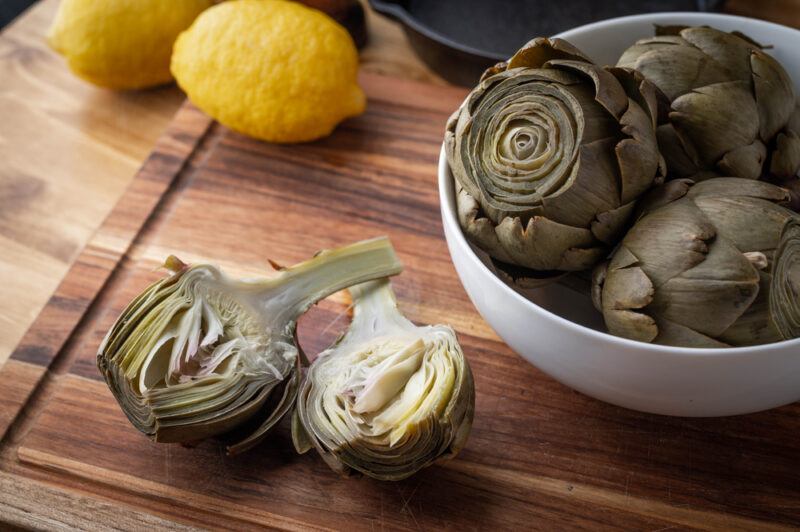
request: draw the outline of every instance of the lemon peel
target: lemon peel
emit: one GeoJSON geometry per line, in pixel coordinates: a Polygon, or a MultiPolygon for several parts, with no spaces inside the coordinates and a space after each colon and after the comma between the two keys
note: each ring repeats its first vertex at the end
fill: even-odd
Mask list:
{"type": "Polygon", "coordinates": [[[343,119],[363,113],[366,103],[364,94],[357,83],[358,55],[352,39],[345,29],[320,11],[282,0],[234,0],[216,5],[202,13],[189,28],[178,37],[173,50],[171,69],[178,83],[195,105],[230,129],[266,141],[284,143],[309,141],[329,135],[343,119]]]}
{"type": "Polygon", "coordinates": [[[172,46],[178,34],[189,26],[199,13],[213,4],[211,0],[62,0],[55,18],[47,36],[48,42],[53,49],[64,56],[71,71],[79,77],[94,84],[113,89],[138,89],[168,83],[173,79],[169,69],[172,46]]]}

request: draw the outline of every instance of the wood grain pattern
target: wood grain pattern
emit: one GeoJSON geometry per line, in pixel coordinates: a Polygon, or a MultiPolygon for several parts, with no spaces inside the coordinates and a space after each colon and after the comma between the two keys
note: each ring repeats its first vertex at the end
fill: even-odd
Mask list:
{"type": "MultiPolygon", "coordinates": [[[[432,529],[436,528],[571,529],[795,529],[800,527],[800,441],[800,406],[793,405],[761,414],[714,420],[666,418],[637,413],[599,403],[559,385],[512,354],[475,313],[457,281],[442,240],[435,189],[435,165],[444,120],[463,97],[464,91],[366,75],[361,79],[370,97],[369,113],[347,123],[326,141],[284,148],[258,143],[227,131],[187,106],[126,193],[125,185],[181,100],[175,88],[120,95],[97,90],[73,78],[40,41],[56,2],[46,0],[0,36],[0,202],[0,279],[0,298],[16,303],[0,307],[0,364],[76,256],[75,262],[9,362],[0,371],[0,528],[101,529],[101,524],[127,529],[198,527],[236,529],[432,529]],[[152,270],[172,251],[189,261],[209,259],[235,275],[261,275],[268,271],[268,258],[287,263],[307,258],[313,251],[378,234],[390,234],[408,270],[394,282],[404,311],[417,322],[447,321],[456,327],[475,374],[478,392],[475,426],[466,449],[456,460],[399,483],[337,479],[314,454],[298,457],[291,451],[287,426],[254,451],[233,459],[224,457],[220,442],[205,442],[193,449],[151,444],[129,425],[97,374],[93,355],[105,331],[129,299],[160,274],[152,270]],[[110,216],[83,248],[107,212],[110,216]]],[[[372,27],[381,31],[362,55],[363,70],[434,80],[410,53],[398,28],[370,14],[372,27]]],[[[311,354],[327,346],[346,325],[347,300],[338,294],[313,309],[300,323],[300,342],[311,354]]],[[[763,16],[794,24],[796,0],[781,0],[759,7],[763,16]]],[[[729,8],[753,15],[747,0],[730,0],[729,8]]]]}
{"type": "Polygon", "coordinates": [[[58,531],[85,528],[86,523],[92,523],[92,530],[106,532],[122,530],[147,529],[182,531],[195,530],[195,528],[128,508],[124,510],[116,505],[101,501],[94,497],[80,496],[36,482],[5,473],[0,473],[0,492],[7,495],[0,500],[0,517],[9,526],[27,530],[58,531]]]}
{"type": "Polygon", "coordinates": [[[184,96],[174,87],[126,93],[116,93],[94,87],[74,77],[66,68],[62,59],[47,47],[44,36],[54,15],[57,0],[46,0],[30,9],[0,34],[0,214],[0,279],[14,281],[0,283],[0,300],[15,303],[0,305],[0,364],[4,362],[96,229],[115,204],[158,137],[165,129],[184,96]]]}
{"type": "Polygon", "coordinates": [[[0,402],[0,439],[5,434],[19,409],[36,389],[47,371],[51,366],[89,307],[95,296],[102,288],[138,234],[179,174],[188,175],[192,169],[188,162],[196,148],[202,148],[202,140],[211,122],[208,117],[192,107],[186,106],[175,118],[174,124],[157,143],[154,153],[143,166],[118,203],[78,257],[53,295],[13,353],[11,360],[27,363],[28,373],[38,372],[36,378],[30,377],[23,383],[17,381],[18,366],[10,364],[0,367],[0,382],[13,382],[16,386],[8,392],[9,399],[0,402]],[[187,135],[187,129],[195,134],[187,135]]]}
{"type": "MultiPolygon", "coordinates": [[[[0,362],[1,366],[58,286],[61,279],[122,194],[184,98],[174,84],[152,90],[117,93],[92,86],[70,74],[62,60],[45,44],[45,34],[54,16],[58,0],[42,0],[0,33],[0,162],[0,271],[0,279],[14,279],[0,284],[0,301],[14,301],[13,305],[0,305],[0,362]]],[[[415,57],[399,27],[367,9],[371,38],[361,55],[362,70],[444,84],[415,57]]]]}
{"type": "MultiPolygon", "coordinates": [[[[62,491],[131,507],[157,518],[208,528],[461,529],[488,528],[650,529],[683,528],[744,530],[800,527],[800,478],[796,467],[800,449],[800,404],[760,414],[722,419],[680,419],[642,414],[600,403],[560,385],[520,359],[478,317],[457,280],[441,235],[436,188],[436,164],[444,121],[465,92],[367,75],[361,80],[370,98],[367,114],[344,123],[329,139],[293,147],[264,144],[192,118],[197,112],[186,106],[145,167],[173,160],[161,152],[180,144],[188,160],[129,246],[123,245],[133,206],[117,208],[92,241],[96,254],[124,253],[116,266],[106,269],[99,295],[93,299],[94,285],[67,291],[51,305],[83,307],[76,330],[59,332],[60,349],[33,328],[13,366],[50,362],[51,373],[13,424],[0,449],[0,468],[17,477],[52,483],[62,491]],[[152,443],[130,426],[96,371],[94,355],[104,333],[128,300],[161,274],[153,269],[171,252],[188,261],[208,260],[239,276],[269,275],[268,259],[291,264],[321,249],[380,234],[389,234],[407,270],[393,281],[401,307],[413,321],[453,323],[473,369],[477,390],[475,424],[467,446],[457,459],[397,483],[337,478],[314,453],[298,457],[292,449],[287,425],[252,452],[229,459],[218,441],[206,441],[193,448],[152,443]]],[[[310,355],[326,347],[346,324],[347,301],[340,293],[317,306],[300,321],[300,342],[310,355]]],[[[139,190],[138,180],[149,180],[144,169],[132,186],[139,190]]]]}
{"type": "Polygon", "coordinates": [[[726,0],[724,7],[725,12],[732,14],[762,19],[793,27],[800,27],[800,0],[771,0],[767,1],[747,0],[726,0]]]}

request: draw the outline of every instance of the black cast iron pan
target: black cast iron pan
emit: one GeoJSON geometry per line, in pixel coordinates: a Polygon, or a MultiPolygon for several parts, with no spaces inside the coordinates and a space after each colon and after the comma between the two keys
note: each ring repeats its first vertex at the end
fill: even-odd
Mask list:
{"type": "Polygon", "coordinates": [[[723,0],[368,0],[374,10],[401,22],[415,52],[437,73],[450,82],[469,87],[474,86],[480,75],[487,67],[506,59],[531,38],[538,36],[549,36],[571,28],[599,20],[633,14],[666,11],[686,11],[713,10],[719,7],[723,0]]]}

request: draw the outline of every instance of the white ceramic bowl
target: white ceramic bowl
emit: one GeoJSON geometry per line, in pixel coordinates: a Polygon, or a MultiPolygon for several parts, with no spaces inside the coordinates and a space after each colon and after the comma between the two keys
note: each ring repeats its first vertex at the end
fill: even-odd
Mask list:
{"type": "MultiPolygon", "coordinates": [[[[719,349],[678,348],[654,345],[616,337],[603,332],[602,320],[587,298],[560,285],[529,291],[524,296],[499,279],[487,265],[485,256],[466,241],[457,221],[452,177],[442,150],[439,166],[439,190],[444,230],[453,262],[463,285],[481,315],[510,347],[541,370],[566,385],[595,398],[632,409],[661,414],[685,416],[721,416],[755,412],[800,400],[800,339],[761,346],[719,349]]],[[[778,58],[793,78],[800,95],[800,31],[753,19],[715,14],[668,13],[617,18],[584,26],[557,35],[576,45],[600,64],[614,64],[623,50],[637,39],[652,35],[653,24],[709,25],[720,29],[742,31],[757,41],[775,46],[769,52],[778,58]]]]}

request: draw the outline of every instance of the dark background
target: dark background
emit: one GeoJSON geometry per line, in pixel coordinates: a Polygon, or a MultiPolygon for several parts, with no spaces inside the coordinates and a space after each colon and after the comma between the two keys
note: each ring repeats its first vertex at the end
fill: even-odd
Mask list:
{"type": "Polygon", "coordinates": [[[10,22],[25,9],[34,3],[35,0],[0,0],[0,28],[2,28],[10,22]]]}
{"type": "MultiPolygon", "coordinates": [[[[0,28],[2,28],[10,22],[24,10],[35,2],[35,0],[0,0],[0,28]]],[[[700,0],[700,4],[707,3],[708,0],[700,0]]],[[[438,0],[429,0],[434,3],[438,0]]]]}

